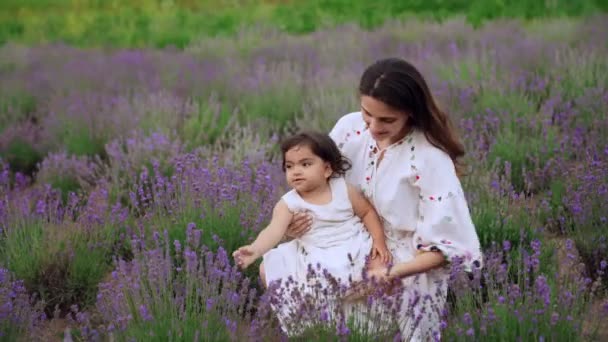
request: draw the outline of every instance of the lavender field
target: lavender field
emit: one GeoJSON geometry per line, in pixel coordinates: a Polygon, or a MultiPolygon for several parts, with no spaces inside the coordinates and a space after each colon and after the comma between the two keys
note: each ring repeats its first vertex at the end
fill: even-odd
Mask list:
{"type": "MultiPolygon", "coordinates": [[[[262,294],[256,267],[240,273],[230,256],[233,250],[253,238],[268,222],[275,203],[287,189],[277,156],[277,141],[287,133],[309,128],[328,131],[340,116],[359,109],[356,88],[363,68],[379,57],[401,56],[420,68],[443,107],[456,123],[466,147],[468,172],[462,181],[485,255],[485,267],[468,277],[455,268],[442,324],[443,341],[591,341],[608,339],[608,45],[608,17],[600,16],[576,20],[494,21],[476,30],[457,18],[438,24],[415,21],[389,23],[371,32],[348,25],[299,37],[264,29],[244,31],[234,38],[204,38],[182,49],[82,49],[63,45],[25,46],[9,44],[0,47],[0,341],[60,341],[66,336],[79,341],[286,341],[270,310],[270,293],[262,294]]],[[[307,330],[300,340],[392,340],[397,330],[382,333],[359,331],[346,325],[326,327],[321,316],[318,329],[307,330]]]]}

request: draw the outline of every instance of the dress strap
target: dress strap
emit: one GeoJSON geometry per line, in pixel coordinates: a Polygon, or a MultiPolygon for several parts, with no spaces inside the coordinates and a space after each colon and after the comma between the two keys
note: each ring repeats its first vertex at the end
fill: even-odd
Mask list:
{"type": "Polygon", "coordinates": [[[302,207],[303,201],[295,189],[293,189],[288,192],[282,196],[282,199],[286,204],[289,210],[293,212],[302,207]]]}

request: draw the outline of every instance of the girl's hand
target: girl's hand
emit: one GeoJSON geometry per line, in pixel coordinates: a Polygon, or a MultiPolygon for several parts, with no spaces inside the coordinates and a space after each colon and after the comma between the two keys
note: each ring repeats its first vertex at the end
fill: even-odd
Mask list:
{"type": "Polygon", "coordinates": [[[312,216],[305,212],[295,212],[292,219],[287,229],[286,234],[289,238],[298,238],[310,230],[312,223],[312,216]]]}
{"type": "Polygon", "coordinates": [[[391,263],[392,261],[392,255],[385,243],[384,241],[380,242],[374,242],[372,246],[371,254],[371,258],[374,259],[379,256],[381,261],[386,264],[391,263]]]}
{"type": "Polygon", "coordinates": [[[241,247],[232,253],[236,263],[241,269],[245,269],[249,266],[259,258],[257,251],[250,245],[245,246],[241,247]]]}

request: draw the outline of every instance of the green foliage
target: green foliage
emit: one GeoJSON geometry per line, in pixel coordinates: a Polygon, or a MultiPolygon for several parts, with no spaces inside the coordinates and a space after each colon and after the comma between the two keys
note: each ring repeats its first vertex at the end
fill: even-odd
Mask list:
{"type": "MultiPolygon", "coordinates": [[[[397,336],[398,329],[394,326],[393,329],[382,329],[387,331],[379,331],[375,329],[372,331],[361,331],[351,322],[347,322],[346,325],[349,333],[348,337],[348,341],[357,342],[371,342],[381,340],[385,341],[394,340],[394,337],[397,336]]],[[[336,333],[336,328],[319,325],[314,325],[304,330],[300,335],[290,338],[290,341],[298,342],[315,341],[323,341],[334,342],[343,341],[344,337],[336,333]]]]}
{"type": "MultiPolygon", "coordinates": [[[[532,117],[535,113],[532,103],[527,98],[521,94],[510,92],[494,90],[496,91],[483,91],[476,99],[475,106],[478,113],[485,113],[485,111],[489,109],[501,112],[503,119],[508,126],[513,126],[513,128],[520,128],[521,124],[516,121],[532,117]]],[[[480,81],[483,77],[484,71],[480,70],[479,75],[480,81]]]]}
{"type": "Polygon", "coordinates": [[[601,271],[604,275],[601,279],[604,287],[604,288],[608,289],[608,278],[605,274],[607,269],[604,263],[608,262],[608,238],[605,231],[605,222],[602,226],[598,221],[596,227],[597,228],[587,227],[583,227],[583,229],[572,232],[574,242],[580,256],[586,267],[586,270],[591,277],[598,277],[601,271]]]}
{"type": "Polygon", "coordinates": [[[62,144],[65,148],[66,152],[71,155],[82,156],[100,156],[104,154],[105,150],[104,145],[105,145],[105,141],[90,130],[82,125],[70,124],[66,123],[61,133],[59,133],[62,144]]]}
{"type": "Polygon", "coordinates": [[[86,236],[86,232],[68,223],[60,225],[52,225],[37,219],[33,219],[13,226],[10,230],[3,232],[4,236],[0,236],[0,263],[6,266],[19,279],[23,280],[27,289],[45,301],[46,310],[50,315],[57,307],[63,312],[67,311],[71,305],[77,304],[83,307],[94,303],[98,284],[111,268],[111,262],[109,255],[111,251],[105,248],[106,244],[86,236]]]}
{"type": "Polygon", "coordinates": [[[2,264],[9,268],[15,274],[18,279],[24,280],[27,285],[33,285],[36,280],[38,271],[40,270],[44,261],[45,246],[44,245],[44,231],[43,222],[36,221],[29,224],[25,224],[20,228],[3,231],[0,241],[0,253],[2,264]]]}
{"type": "Polygon", "coordinates": [[[234,340],[236,332],[247,328],[238,321],[244,315],[249,315],[246,301],[237,303],[226,300],[228,294],[237,294],[243,285],[238,277],[234,283],[228,283],[220,276],[215,275],[211,265],[218,266],[227,274],[231,265],[222,263],[226,255],[207,253],[207,248],[198,249],[196,245],[186,244],[182,245],[190,251],[185,253],[181,250],[176,253],[175,247],[166,240],[159,238],[156,250],[137,251],[132,263],[138,271],[132,273],[123,268],[116,269],[114,276],[104,285],[105,291],[100,291],[98,300],[105,304],[115,301],[114,295],[120,295],[122,300],[110,305],[119,305],[133,317],[125,329],[118,329],[113,336],[119,341],[142,340],[158,341],[195,340],[225,341],[234,340]],[[112,289],[108,296],[107,289],[112,289]],[[171,251],[164,248],[171,247],[171,251]]]}
{"type": "MultiPolygon", "coordinates": [[[[442,336],[451,341],[489,340],[496,341],[507,341],[519,339],[523,336],[529,336],[531,340],[545,339],[552,340],[584,341],[588,336],[582,337],[576,322],[586,316],[592,298],[586,295],[567,298],[573,293],[580,292],[580,279],[572,274],[560,274],[557,270],[556,245],[550,242],[543,246],[537,241],[537,249],[522,245],[517,248],[504,250],[499,258],[491,263],[498,262],[502,271],[486,273],[485,284],[477,291],[467,291],[458,294],[455,306],[451,308],[450,321],[442,336]]],[[[571,261],[561,267],[573,266],[571,261]]]]}
{"type": "Polygon", "coordinates": [[[59,175],[52,178],[49,183],[51,187],[61,192],[62,203],[66,204],[70,192],[76,192],[80,190],[81,186],[77,179],[72,175],[59,175]]]}
{"type": "MultiPolygon", "coordinates": [[[[152,219],[153,224],[149,228],[150,232],[147,236],[152,236],[152,231],[159,228],[166,230],[170,241],[179,241],[184,246],[186,242],[186,231],[185,227],[192,223],[202,231],[201,238],[201,243],[214,251],[221,246],[228,251],[233,251],[249,242],[255,235],[253,231],[242,226],[241,221],[241,217],[244,212],[256,212],[255,209],[248,210],[244,208],[251,207],[254,201],[248,201],[244,199],[242,203],[234,205],[227,202],[214,207],[208,203],[204,203],[199,207],[195,207],[191,205],[183,205],[178,215],[170,216],[163,212],[158,212],[152,219]]],[[[259,261],[255,265],[251,265],[244,273],[253,278],[257,277],[259,261]]],[[[170,246],[173,253],[174,251],[174,246],[170,246]]]]}
{"type": "MultiPolygon", "coordinates": [[[[15,89],[11,89],[7,95],[3,90],[0,96],[0,132],[18,122],[22,122],[28,120],[36,110],[37,103],[35,98],[31,95],[23,91],[16,91],[15,89]]],[[[5,71],[10,72],[13,70],[15,62],[6,61],[4,65],[2,60],[0,62],[0,73],[5,71]]]]}
{"type": "MultiPolygon", "coordinates": [[[[176,305],[173,303],[164,303],[161,305],[157,306],[151,314],[159,319],[152,321],[147,321],[138,315],[125,331],[120,331],[116,336],[118,341],[146,340],[151,341],[182,340],[195,341],[202,335],[202,340],[215,341],[230,341],[231,337],[230,333],[219,315],[202,312],[185,318],[177,318],[178,314],[174,308],[176,305]]],[[[132,312],[137,313],[139,308],[134,308],[132,312]]],[[[197,313],[197,310],[188,308],[193,313],[197,313]]]]}
{"type": "Polygon", "coordinates": [[[31,173],[39,162],[41,162],[43,158],[43,154],[38,151],[33,145],[18,137],[11,140],[5,148],[6,149],[0,151],[0,156],[4,160],[8,162],[12,170],[27,173],[31,173]]]}
{"type": "MultiPolygon", "coordinates": [[[[539,132],[532,134],[526,130],[521,128],[511,128],[507,126],[496,136],[496,141],[488,155],[488,162],[493,163],[497,161],[507,162],[511,165],[509,171],[503,163],[503,171],[507,172],[515,191],[520,192],[526,191],[527,192],[541,190],[538,188],[531,189],[526,183],[526,174],[532,170],[536,169],[538,165],[546,165],[547,161],[554,156],[555,151],[558,145],[557,134],[557,129],[551,127],[543,134],[539,132]]],[[[544,179],[542,184],[537,187],[543,187],[548,186],[548,179],[544,179]]]]}
{"type": "Polygon", "coordinates": [[[510,241],[512,245],[516,246],[523,242],[525,243],[537,235],[532,226],[532,220],[522,204],[515,202],[486,190],[478,194],[480,197],[479,201],[471,209],[472,218],[476,228],[483,249],[491,246],[493,242],[510,241]]]}
{"type": "Polygon", "coordinates": [[[241,116],[245,122],[263,119],[269,124],[266,128],[284,127],[300,113],[303,103],[306,99],[305,90],[291,82],[286,82],[283,80],[278,80],[268,87],[243,94],[240,106],[242,114],[241,116]]]}
{"type": "Polygon", "coordinates": [[[181,129],[180,136],[181,140],[187,143],[187,149],[192,149],[197,147],[215,143],[219,137],[223,135],[230,124],[235,119],[234,112],[230,110],[228,106],[220,104],[214,101],[201,101],[198,112],[185,119],[184,123],[181,129]]]}
{"type": "Polygon", "coordinates": [[[571,50],[568,50],[561,53],[562,61],[559,68],[559,82],[553,82],[552,92],[563,95],[567,100],[571,100],[583,95],[585,90],[600,87],[604,87],[608,82],[608,68],[604,55],[597,53],[590,53],[583,57],[571,50]]]}
{"type": "Polygon", "coordinates": [[[92,0],[74,1],[11,1],[2,1],[0,8],[0,44],[9,41],[36,43],[51,41],[60,41],[81,46],[95,46],[164,47],[169,45],[182,48],[201,36],[232,35],[244,25],[260,24],[273,26],[290,33],[300,34],[312,32],[326,27],[355,22],[365,29],[372,29],[391,19],[400,18],[409,14],[440,20],[452,15],[465,15],[469,22],[478,26],[489,20],[504,17],[533,18],[553,16],[576,16],[589,14],[599,10],[606,10],[606,4],[598,0],[575,1],[559,0],[549,2],[543,1],[519,0],[506,2],[501,0],[449,1],[436,0],[420,1],[406,1],[320,0],[277,2],[271,1],[259,2],[247,1],[237,4],[220,0],[199,2],[189,1],[161,2],[152,0],[133,2],[100,2],[92,0]]]}
{"type": "Polygon", "coordinates": [[[463,86],[477,86],[486,79],[491,67],[489,63],[477,60],[463,59],[454,62],[450,64],[441,64],[436,67],[437,76],[445,80],[459,84],[463,86]]]}

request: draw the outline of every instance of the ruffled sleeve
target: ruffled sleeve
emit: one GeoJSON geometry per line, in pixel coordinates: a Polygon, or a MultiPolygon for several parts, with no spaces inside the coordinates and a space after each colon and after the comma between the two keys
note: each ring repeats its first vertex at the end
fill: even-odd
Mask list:
{"type": "Polygon", "coordinates": [[[411,182],[413,186],[419,189],[419,193],[417,227],[414,236],[415,248],[422,251],[441,251],[450,263],[457,257],[461,260],[466,270],[482,267],[482,255],[479,241],[460,182],[456,174],[453,162],[447,154],[439,150],[432,150],[418,169],[414,166],[415,171],[411,182]]]}
{"type": "Polygon", "coordinates": [[[349,142],[353,138],[362,134],[362,133],[365,128],[364,122],[360,112],[355,112],[344,115],[340,118],[330,132],[329,135],[342,151],[347,142],[349,142]]]}

